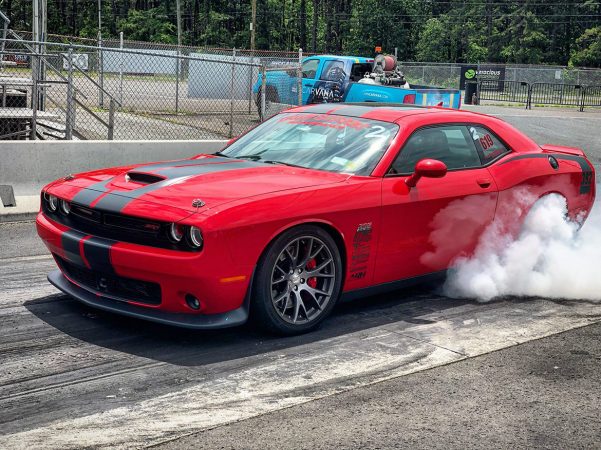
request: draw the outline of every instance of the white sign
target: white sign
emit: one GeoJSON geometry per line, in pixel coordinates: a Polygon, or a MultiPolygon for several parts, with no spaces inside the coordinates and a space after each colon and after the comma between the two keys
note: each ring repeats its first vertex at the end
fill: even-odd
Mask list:
{"type": "MultiPolygon", "coordinates": [[[[88,65],[89,55],[81,53],[72,53],[72,59],[73,65],[78,67],[83,70],[88,70],[88,65]]],[[[68,54],[63,52],[63,69],[67,71],[69,67],[68,60],[68,54]]]]}

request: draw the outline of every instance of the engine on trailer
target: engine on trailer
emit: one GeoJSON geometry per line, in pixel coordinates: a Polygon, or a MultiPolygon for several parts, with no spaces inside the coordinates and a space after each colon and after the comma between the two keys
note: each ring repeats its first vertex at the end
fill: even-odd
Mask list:
{"type": "Polygon", "coordinates": [[[405,80],[404,75],[398,66],[397,58],[392,55],[383,55],[379,54],[374,60],[373,68],[371,73],[366,73],[364,77],[358,82],[365,84],[373,84],[393,86],[409,89],[410,87],[409,83],[405,80]]]}

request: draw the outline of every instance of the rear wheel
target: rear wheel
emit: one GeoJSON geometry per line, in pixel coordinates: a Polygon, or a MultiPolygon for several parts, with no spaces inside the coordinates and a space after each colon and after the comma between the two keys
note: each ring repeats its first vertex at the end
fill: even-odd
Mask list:
{"type": "Polygon", "coordinates": [[[253,319],[263,328],[279,334],[291,335],[306,332],[316,327],[332,310],[340,294],[342,268],[340,253],[335,242],[327,232],[316,226],[305,225],[286,231],[270,244],[261,259],[256,274],[252,308],[253,319]]]}

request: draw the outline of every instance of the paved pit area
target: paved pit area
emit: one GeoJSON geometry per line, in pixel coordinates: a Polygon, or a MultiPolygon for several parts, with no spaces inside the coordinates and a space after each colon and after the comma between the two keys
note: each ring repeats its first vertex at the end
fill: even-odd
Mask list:
{"type": "MultiPolygon", "coordinates": [[[[56,291],[44,278],[55,265],[36,237],[32,222],[0,225],[0,448],[72,448],[89,447],[134,448],[153,446],[172,448],[403,448],[550,447],[594,448],[601,442],[599,429],[601,344],[600,340],[601,304],[592,301],[508,298],[486,304],[442,297],[437,286],[421,287],[339,305],[333,316],[315,333],[286,339],[266,336],[247,327],[213,332],[190,332],[134,320],[90,309],[56,291]]],[[[597,118],[567,119],[544,117],[535,111],[525,119],[516,118],[514,123],[541,142],[566,143],[583,129],[592,134],[601,121],[597,118]],[[534,135],[539,128],[547,131],[542,141],[534,135]],[[573,121],[588,121],[571,132],[573,121]]],[[[600,162],[601,142],[591,137],[583,147],[600,162]]],[[[513,109],[496,113],[513,115],[513,109]]]]}

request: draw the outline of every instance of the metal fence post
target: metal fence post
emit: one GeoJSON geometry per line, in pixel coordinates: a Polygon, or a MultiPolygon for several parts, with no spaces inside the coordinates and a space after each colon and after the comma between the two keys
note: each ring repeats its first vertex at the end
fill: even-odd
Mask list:
{"type": "Polygon", "coordinates": [[[30,135],[30,139],[35,140],[37,139],[37,120],[38,102],[39,98],[38,93],[38,82],[37,77],[38,79],[37,72],[38,65],[36,62],[36,71],[31,73],[33,77],[32,82],[32,115],[30,135]]]}
{"type": "Polygon", "coordinates": [[[298,53],[298,59],[299,57],[297,72],[297,81],[298,101],[298,105],[302,105],[302,99],[303,95],[302,90],[302,65],[303,53],[302,48],[299,48],[298,53]]]}
{"type": "Polygon", "coordinates": [[[236,50],[235,47],[232,51],[232,62],[231,73],[230,96],[230,107],[229,134],[229,138],[233,138],[233,126],[234,104],[234,88],[235,70],[235,66],[236,50]]]}
{"type": "Polygon", "coordinates": [[[526,110],[531,109],[532,91],[533,86],[532,84],[528,84],[528,95],[526,105],[526,110]]]}
{"type": "Polygon", "coordinates": [[[266,98],[266,87],[267,85],[266,80],[267,76],[266,75],[267,71],[265,65],[261,66],[262,81],[261,79],[260,102],[260,118],[261,122],[265,120],[266,98]]]}
{"type": "MultiPolygon", "coordinates": [[[[250,115],[252,111],[253,89],[253,82],[255,66],[251,66],[247,68],[249,72],[248,95],[249,95],[248,110],[249,115],[250,115]]],[[[251,63],[255,64],[254,50],[253,48],[251,51],[251,63]]]]}
{"type": "Polygon", "coordinates": [[[103,64],[103,59],[102,40],[99,38],[98,43],[99,50],[98,51],[98,73],[99,83],[98,83],[100,87],[99,92],[99,107],[103,108],[104,104],[104,87],[103,64]]]}
{"type": "Polygon", "coordinates": [[[109,107],[108,128],[107,139],[109,140],[113,140],[114,132],[114,121],[115,103],[114,99],[110,99],[109,107]]]}
{"type": "Polygon", "coordinates": [[[120,58],[119,79],[119,99],[120,103],[123,103],[123,69],[124,63],[123,42],[123,32],[120,32],[120,58]]]}
{"type": "Polygon", "coordinates": [[[65,140],[71,140],[73,135],[74,117],[74,107],[73,76],[73,48],[69,46],[68,55],[68,59],[67,64],[68,70],[67,87],[66,110],[65,140]]]}
{"type": "Polygon", "coordinates": [[[175,114],[177,115],[179,111],[179,104],[180,72],[180,53],[181,49],[178,45],[176,56],[176,76],[175,97],[175,114]]]}

